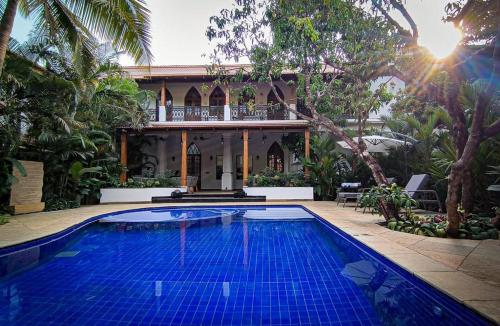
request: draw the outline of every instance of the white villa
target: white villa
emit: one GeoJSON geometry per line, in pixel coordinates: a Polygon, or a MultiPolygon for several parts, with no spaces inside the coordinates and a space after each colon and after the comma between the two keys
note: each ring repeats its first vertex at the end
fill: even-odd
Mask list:
{"type": "MultiPolygon", "coordinates": [[[[249,174],[258,172],[267,167],[285,173],[302,169],[301,162],[280,143],[284,134],[298,133],[305,138],[305,157],[309,157],[310,124],[284,109],[279,102],[268,84],[253,84],[256,90],[255,98],[243,98],[236,95],[243,85],[236,83],[218,87],[212,82],[216,79],[208,73],[205,66],[197,65],[179,65],[174,66],[127,67],[126,71],[138,82],[141,88],[151,90],[158,93],[156,103],[152,103],[149,124],[140,131],[125,128],[121,129],[121,166],[127,166],[130,161],[131,142],[135,137],[142,136],[143,142],[140,146],[144,162],[142,171],[129,171],[129,176],[148,173],[159,174],[168,169],[175,172],[180,178],[181,186],[187,187],[188,176],[195,177],[198,190],[230,190],[241,189],[247,185],[249,174]],[[254,103],[250,108],[246,103],[254,103]]],[[[306,114],[306,110],[297,101],[295,89],[282,81],[276,81],[278,92],[283,99],[293,107],[306,114]]],[[[370,117],[371,125],[379,125],[381,121],[376,117],[370,117]]],[[[284,75],[284,81],[295,79],[295,74],[284,75]]],[[[122,181],[127,178],[126,171],[121,176],[122,181]]],[[[236,65],[229,68],[241,67],[236,65]]]]}

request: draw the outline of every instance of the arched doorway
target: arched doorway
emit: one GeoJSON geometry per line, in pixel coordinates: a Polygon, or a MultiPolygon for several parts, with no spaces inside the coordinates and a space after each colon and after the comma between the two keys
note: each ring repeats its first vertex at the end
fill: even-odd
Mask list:
{"type": "Polygon", "coordinates": [[[278,172],[284,172],[284,153],[280,145],[276,142],[274,142],[270,147],[267,153],[267,166],[272,169],[278,172]]]}
{"type": "MultiPolygon", "coordinates": [[[[272,89],[271,89],[268,94],[267,99],[267,104],[273,107],[269,108],[267,116],[268,120],[284,120],[285,118],[284,109],[281,104],[277,97],[272,89]]],[[[276,86],[276,91],[279,96],[283,101],[284,97],[283,93],[280,88],[276,86]]]]}
{"type": "Polygon", "coordinates": [[[218,86],[212,91],[212,92],[209,98],[209,106],[214,106],[223,107],[225,104],[226,96],[223,90],[218,86]]]}
{"type": "Polygon", "coordinates": [[[195,143],[191,143],[188,148],[187,151],[187,172],[188,176],[194,176],[198,177],[197,184],[197,188],[201,190],[201,153],[199,149],[195,143]]]}
{"type": "Polygon", "coordinates": [[[191,87],[187,93],[184,100],[185,106],[184,121],[199,121],[201,118],[201,95],[195,87],[191,87]]]}
{"type": "Polygon", "coordinates": [[[195,87],[191,87],[189,91],[187,93],[184,100],[185,106],[193,107],[197,107],[201,106],[201,96],[197,89],[195,87]]]}

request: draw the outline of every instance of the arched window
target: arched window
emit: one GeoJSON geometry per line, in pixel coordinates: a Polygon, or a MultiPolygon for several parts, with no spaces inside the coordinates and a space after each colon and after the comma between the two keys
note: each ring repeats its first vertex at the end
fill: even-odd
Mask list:
{"type": "Polygon", "coordinates": [[[209,98],[209,105],[212,106],[224,106],[225,104],[226,96],[223,90],[218,86],[212,91],[212,92],[209,98]]]}
{"type": "MultiPolygon", "coordinates": [[[[285,118],[285,112],[280,103],[280,102],[272,89],[271,89],[268,94],[267,99],[267,104],[273,107],[269,107],[267,116],[268,120],[284,120],[285,118]]],[[[276,86],[276,91],[279,96],[280,99],[285,100],[283,93],[280,88],[276,86]]]]}
{"type": "Polygon", "coordinates": [[[195,87],[191,87],[191,88],[187,93],[184,100],[185,106],[193,107],[197,107],[201,106],[201,96],[200,94],[195,87]]]}
{"type": "Polygon", "coordinates": [[[188,146],[187,154],[190,155],[200,155],[201,153],[198,147],[195,143],[191,143],[189,147],[188,146]]]}
{"type": "Polygon", "coordinates": [[[274,170],[279,172],[283,172],[284,170],[284,153],[280,145],[276,142],[274,142],[270,147],[267,153],[267,163],[268,167],[273,169],[274,170]]]}

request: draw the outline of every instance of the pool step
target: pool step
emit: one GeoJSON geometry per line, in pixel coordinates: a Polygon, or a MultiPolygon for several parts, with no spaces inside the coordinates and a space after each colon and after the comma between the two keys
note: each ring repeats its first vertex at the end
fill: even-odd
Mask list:
{"type": "Polygon", "coordinates": [[[169,196],[152,197],[152,203],[186,203],[221,202],[266,202],[266,196],[247,196],[242,198],[238,198],[233,195],[229,196],[220,196],[222,195],[215,196],[212,194],[210,195],[204,195],[192,196],[185,195],[181,198],[173,198],[169,196]]]}

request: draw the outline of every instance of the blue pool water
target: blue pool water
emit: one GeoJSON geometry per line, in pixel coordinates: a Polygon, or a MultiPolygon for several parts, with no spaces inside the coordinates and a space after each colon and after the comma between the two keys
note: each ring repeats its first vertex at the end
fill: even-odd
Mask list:
{"type": "Polygon", "coordinates": [[[155,209],[113,214],[65,236],[55,236],[51,242],[32,247],[26,246],[20,251],[4,250],[0,259],[0,325],[289,325],[483,325],[488,324],[473,312],[420,281],[318,218],[297,207],[264,208],[239,207],[215,208],[202,209],[155,209]]]}

